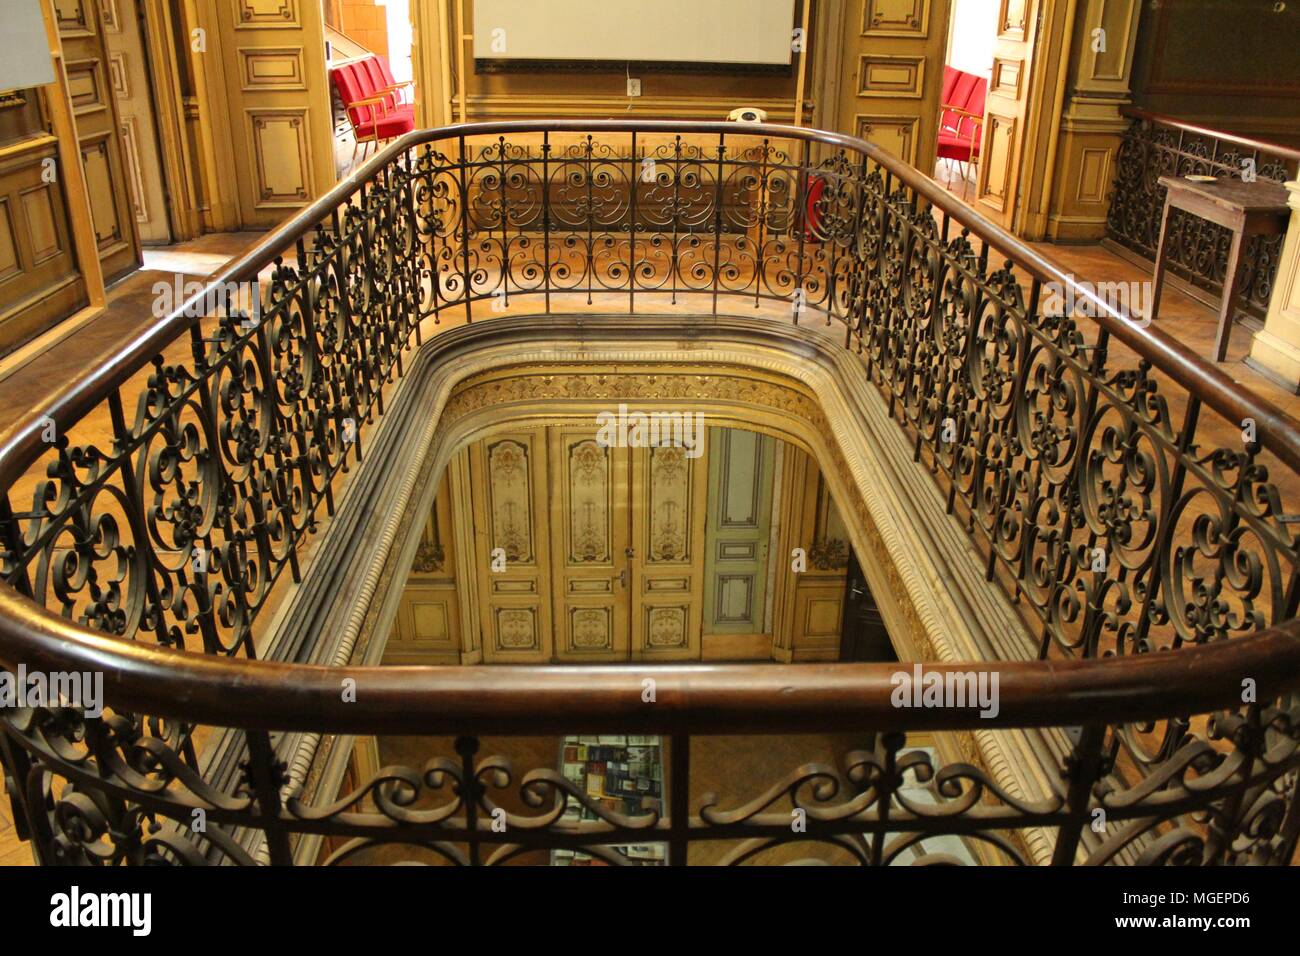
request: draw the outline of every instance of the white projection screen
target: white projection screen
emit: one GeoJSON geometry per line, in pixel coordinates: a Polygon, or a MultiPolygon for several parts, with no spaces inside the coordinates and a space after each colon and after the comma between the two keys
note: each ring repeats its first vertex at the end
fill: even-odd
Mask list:
{"type": "Polygon", "coordinates": [[[795,0],[473,0],[474,57],[480,60],[585,60],[756,65],[776,66],[791,64],[795,0]]]}

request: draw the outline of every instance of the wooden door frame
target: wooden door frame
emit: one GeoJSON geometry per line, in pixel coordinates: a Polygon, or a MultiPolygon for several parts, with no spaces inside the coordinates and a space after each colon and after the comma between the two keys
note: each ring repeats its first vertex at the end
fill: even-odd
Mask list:
{"type": "MultiPolygon", "coordinates": [[[[1035,0],[1035,38],[1029,73],[1023,80],[1027,85],[1026,115],[1018,173],[1018,203],[1012,221],[1012,231],[1018,235],[1035,212],[1030,210],[1030,196],[1041,196],[1052,165],[1068,81],[1070,35],[1065,36],[1063,51],[1056,70],[1046,68],[1043,62],[1049,26],[1060,23],[1064,15],[1064,28],[1072,31],[1077,0],[1035,0]]],[[[853,0],[818,0],[814,8],[814,36],[829,40],[815,46],[809,97],[813,102],[812,124],[819,128],[831,130],[841,129],[841,84],[846,82],[844,40],[852,29],[853,0]]],[[[933,144],[925,157],[918,157],[917,169],[928,177],[933,175],[936,151],[933,144]]],[[[944,51],[948,49],[951,39],[951,8],[942,25],[944,51]]]]}
{"type": "Polygon", "coordinates": [[[84,285],[86,304],[70,315],[50,325],[20,346],[5,354],[3,362],[5,376],[10,375],[53,347],[103,312],[106,300],[105,282],[92,217],[89,192],[81,160],[80,149],[62,45],[53,0],[40,0],[48,47],[54,68],[55,82],[39,87],[43,119],[50,125],[54,138],[71,242],[76,261],[76,269],[84,285]]]}
{"type": "MultiPolygon", "coordinates": [[[[1014,194],[1011,198],[1012,210],[1006,229],[1014,235],[1020,236],[1038,213],[1033,197],[1042,195],[1045,179],[1049,185],[1061,120],[1065,108],[1064,95],[1068,84],[1069,50],[1077,0],[1027,0],[1032,8],[1028,11],[1033,33],[1028,69],[1020,81],[1025,85],[1024,117],[1013,176],[1014,194]],[[1049,69],[1044,61],[1049,47],[1049,27],[1057,22],[1063,12],[1065,34],[1056,70],[1049,69]],[[1045,165],[1039,158],[1046,155],[1045,165]]],[[[950,40],[951,14],[945,28],[945,50],[950,40]]],[[[988,146],[987,129],[980,146],[988,146]]],[[[932,174],[934,161],[932,156],[927,176],[932,174]]],[[[983,175],[984,167],[981,162],[979,176],[983,175]]]]}
{"type": "MultiPolygon", "coordinates": [[[[185,129],[184,104],[180,83],[180,72],[174,40],[175,30],[167,0],[135,0],[138,5],[146,69],[151,80],[149,95],[155,122],[168,222],[173,243],[195,238],[204,232],[193,175],[194,168],[185,129]]],[[[182,24],[181,36],[189,36],[186,24],[182,24]]]]}

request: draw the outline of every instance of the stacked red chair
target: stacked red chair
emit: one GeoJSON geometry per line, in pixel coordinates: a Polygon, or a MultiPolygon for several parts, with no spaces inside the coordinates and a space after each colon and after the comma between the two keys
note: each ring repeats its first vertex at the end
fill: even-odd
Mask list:
{"type": "Polygon", "coordinates": [[[411,87],[409,82],[397,83],[385,58],[371,56],[341,64],[331,69],[330,78],[348,117],[358,147],[390,140],[415,129],[414,104],[403,96],[403,90],[411,87]]]}
{"type": "Polygon", "coordinates": [[[937,157],[970,164],[978,161],[988,82],[984,78],[949,67],[945,68],[937,144],[937,157]]]}

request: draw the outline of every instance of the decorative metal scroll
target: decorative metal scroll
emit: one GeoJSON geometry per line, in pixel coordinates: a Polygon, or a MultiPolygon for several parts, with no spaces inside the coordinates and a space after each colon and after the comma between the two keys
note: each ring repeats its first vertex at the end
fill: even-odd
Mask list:
{"type": "MultiPolygon", "coordinates": [[[[1190,132],[1147,119],[1134,119],[1125,133],[1117,157],[1116,179],[1107,217],[1107,238],[1153,262],[1157,251],[1166,190],[1157,182],[1161,176],[1211,175],[1241,177],[1248,164],[1257,177],[1282,183],[1296,176],[1295,163],[1278,156],[1244,148],[1208,135],[1190,132]]],[[[1223,295],[1231,235],[1222,227],[1176,209],[1170,211],[1166,253],[1168,271],[1216,297],[1223,295]]],[[[1280,260],[1282,236],[1256,236],[1247,241],[1241,253],[1242,289],[1237,308],[1262,320],[1268,307],[1280,260]]]]}
{"type": "MultiPolygon", "coordinates": [[[[61,422],[46,454],[0,500],[0,576],[11,586],[80,624],[115,636],[231,656],[252,656],[257,614],[286,571],[297,580],[299,549],[329,521],[342,472],[353,466],[422,332],[443,321],[491,319],[494,304],[532,300],[542,315],[598,302],[611,312],[665,299],[693,312],[753,312],[839,325],[850,348],[986,557],[990,579],[1004,586],[1041,639],[1042,657],[1133,654],[1227,639],[1296,617],[1300,540],[1261,450],[1088,320],[1046,312],[1039,283],[873,159],[847,150],[764,136],[653,133],[468,136],[413,147],[376,172],[285,256],[266,263],[257,316],[242,314],[223,292],[179,339],[132,380],[104,395],[108,438],[86,422],[61,422]]],[[[502,862],[530,849],[668,840],[678,864],[696,840],[745,839],[730,862],[751,860],[792,839],[789,810],[807,810],[806,832],[863,864],[923,857],[927,838],[954,834],[1000,861],[1028,862],[1015,831],[1041,827],[1055,836],[1057,861],[1286,862],[1295,846],[1296,711],[1264,702],[1204,722],[1176,714],[1150,725],[1092,729],[1063,767],[1061,792],[1029,801],[1004,792],[971,765],[940,767],[906,752],[901,737],[846,757],[846,770],[803,767],[764,795],[732,794],[654,820],[601,816],[590,833],[560,821],[566,801],[585,799],[547,769],[520,777],[520,795],[537,816],[514,820],[503,839],[490,829],[490,790],[513,785],[513,771],[494,760],[389,770],[329,806],[281,793],[285,779],[268,736],[248,734],[245,781],[221,790],[199,775],[192,726],[119,713],[90,719],[69,708],[6,713],[1,755],[20,823],[47,862],[253,862],[255,843],[286,863],[301,833],[348,837],[330,860],[339,863],[379,844],[419,846],[452,863],[502,862]],[[931,790],[931,804],[908,802],[906,776],[931,790]],[[1099,808],[1119,828],[1093,834],[1090,813],[1099,808]]],[[[1147,149],[1152,130],[1133,130],[1125,150],[1147,149]]],[[[1117,199],[1124,230],[1138,222],[1117,199]]]]}

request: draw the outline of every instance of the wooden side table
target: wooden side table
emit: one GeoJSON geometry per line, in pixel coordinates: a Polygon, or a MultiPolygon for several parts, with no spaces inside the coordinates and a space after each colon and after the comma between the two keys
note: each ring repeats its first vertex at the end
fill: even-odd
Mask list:
{"type": "Polygon", "coordinates": [[[1257,235],[1285,234],[1290,215],[1286,190],[1281,184],[1266,179],[1247,183],[1233,177],[1223,177],[1211,182],[1192,181],[1182,177],[1162,176],[1158,181],[1166,190],[1153,281],[1151,320],[1156,320],[1166,267],[1166,243],[1170,210],[1175,208],[1224,227],[1232,233],[1228,255],[1213,358],[1218,363],[1225,358],[1230,336],[1234,303],[1240,290],[1240,254],[1245,241],[1257,235]]]}

